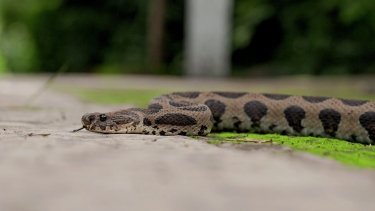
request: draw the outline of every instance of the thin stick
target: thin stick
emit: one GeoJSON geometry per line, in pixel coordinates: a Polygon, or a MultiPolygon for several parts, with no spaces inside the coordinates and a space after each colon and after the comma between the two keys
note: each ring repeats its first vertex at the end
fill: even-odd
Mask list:
{"type": "Polygon", "coordinates": [[[28,106],[37,98],[53,83],[56,78],[56,77],[65,72],[68,68],[70,66],[68,62],[65,62],[52,76],[45,82],[43,86],[39,88],[36,92],[29,96],[25,101],[24,106],[28,106]]]}

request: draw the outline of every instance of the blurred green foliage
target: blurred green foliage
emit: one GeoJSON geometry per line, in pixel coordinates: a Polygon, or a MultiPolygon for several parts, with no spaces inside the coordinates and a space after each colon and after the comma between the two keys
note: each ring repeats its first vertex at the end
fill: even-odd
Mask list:
{"type": "Polygon", "coordinates": [[[0,72],[10,70],[26,72],[33,71],[38,65],[37,49],[36,49],[34,37],[30,29],[32,28],[35,17],[42,11],[52,9],[58,6],[58,1],[52,0],[53,1],[45,0],[20,0],[16,1],[10,0],[1,0],[0,3],[0,72]]]}
{"type": "Polygon", "coordinates": [[[129,67],[137,68],[144,63],[145,53],[145,22],[147,13],[146,0],[131,1],[111,0],[104,1],[96,0],[92,1],[66,0],[55,10],[48,10],[41,12],[35,20],[35,25],[31,28],[32,32],[35,36],[35,41],[38,48],[39,56],[42,60],[40,67],[42,71],[55,71],[63,62],[68,61],[72,66],[72,71],[91,72],[101,64],[105,64],[113,66],[125,64],[129,67]]]}
{"type": "MultiPolygon", "coordinates": [[[[147,73],[147,44],[146,40],[149,0],[109,0],[105,1],[97,0],[88,1],[78,0],[0,0],[0,72],[10,71],[17,72],[54,72],[66,61],[72,64],[70,71],[81,72],[107,72],[147,73]]],[[[284,74],[345,74],[374,73],[375,64],[375,0],[288,0],[284,1],[270,0],[236,0],[233,15],[233,43],[232,62],[236,73],[245,74],[277,75],[284,74]]],[[[165,68],[159,73],[180,74],[183,55],[184,0],[168,1],[166,13],[164,60],[165,68]]]]}
{"type": "Polygon", "coordinates": [[[269,0],[238,0],[236,5],[234,19],[234,64],[244,66],[265,64],[266,68],[259,68],[264,72],[270,71],[270,74],[294,74],[298,73],[309,74],[343,74],[374,73],[375,65],[375,12],[375,1],[369,0],[289,0],[285,1],[269,0]]]}

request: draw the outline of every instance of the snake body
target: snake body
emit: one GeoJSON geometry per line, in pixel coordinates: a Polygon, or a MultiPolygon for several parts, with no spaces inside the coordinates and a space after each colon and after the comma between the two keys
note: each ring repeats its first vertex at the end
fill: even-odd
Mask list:
{"type": "Polygon", "coordinates": [[[375,144],[375,101],[342,99],[338,98],[269,94],[238,92],[177,92],[158,96],[152,99],[147,109],[134,108],[105,113],[90,113],[83,115],[82,120],[83,127],[90,131],[104,133],[137,133],[159,135],[206,135],[212,131],[234,131],[241,132],[274,133],[292,135],[326,137],[331,137],[366,144],[375,144]]]}

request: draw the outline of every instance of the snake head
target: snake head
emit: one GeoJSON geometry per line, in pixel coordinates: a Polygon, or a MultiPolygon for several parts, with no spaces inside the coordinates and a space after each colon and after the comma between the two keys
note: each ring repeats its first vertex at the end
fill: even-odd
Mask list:
{"type": "Polygon", "coordinates": [[[139,126],[139,119],[138,115],[129,111],[125,110],[115,112],[101,113],[96,112],[94,113],[88,113],[82,116],[81,122],[84,128],[89,131],[103,133],[137,133],[139,126]]]}

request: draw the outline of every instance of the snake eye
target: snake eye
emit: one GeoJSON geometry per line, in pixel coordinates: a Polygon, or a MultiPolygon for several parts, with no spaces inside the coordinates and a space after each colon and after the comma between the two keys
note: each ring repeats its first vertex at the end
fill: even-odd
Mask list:
{"type": "Polygon", "coordinates": [[[105,114],[101,114],[99,118],[101,122],[102,121],[103,122],[107,120],[107,116],[105,114]]]}

